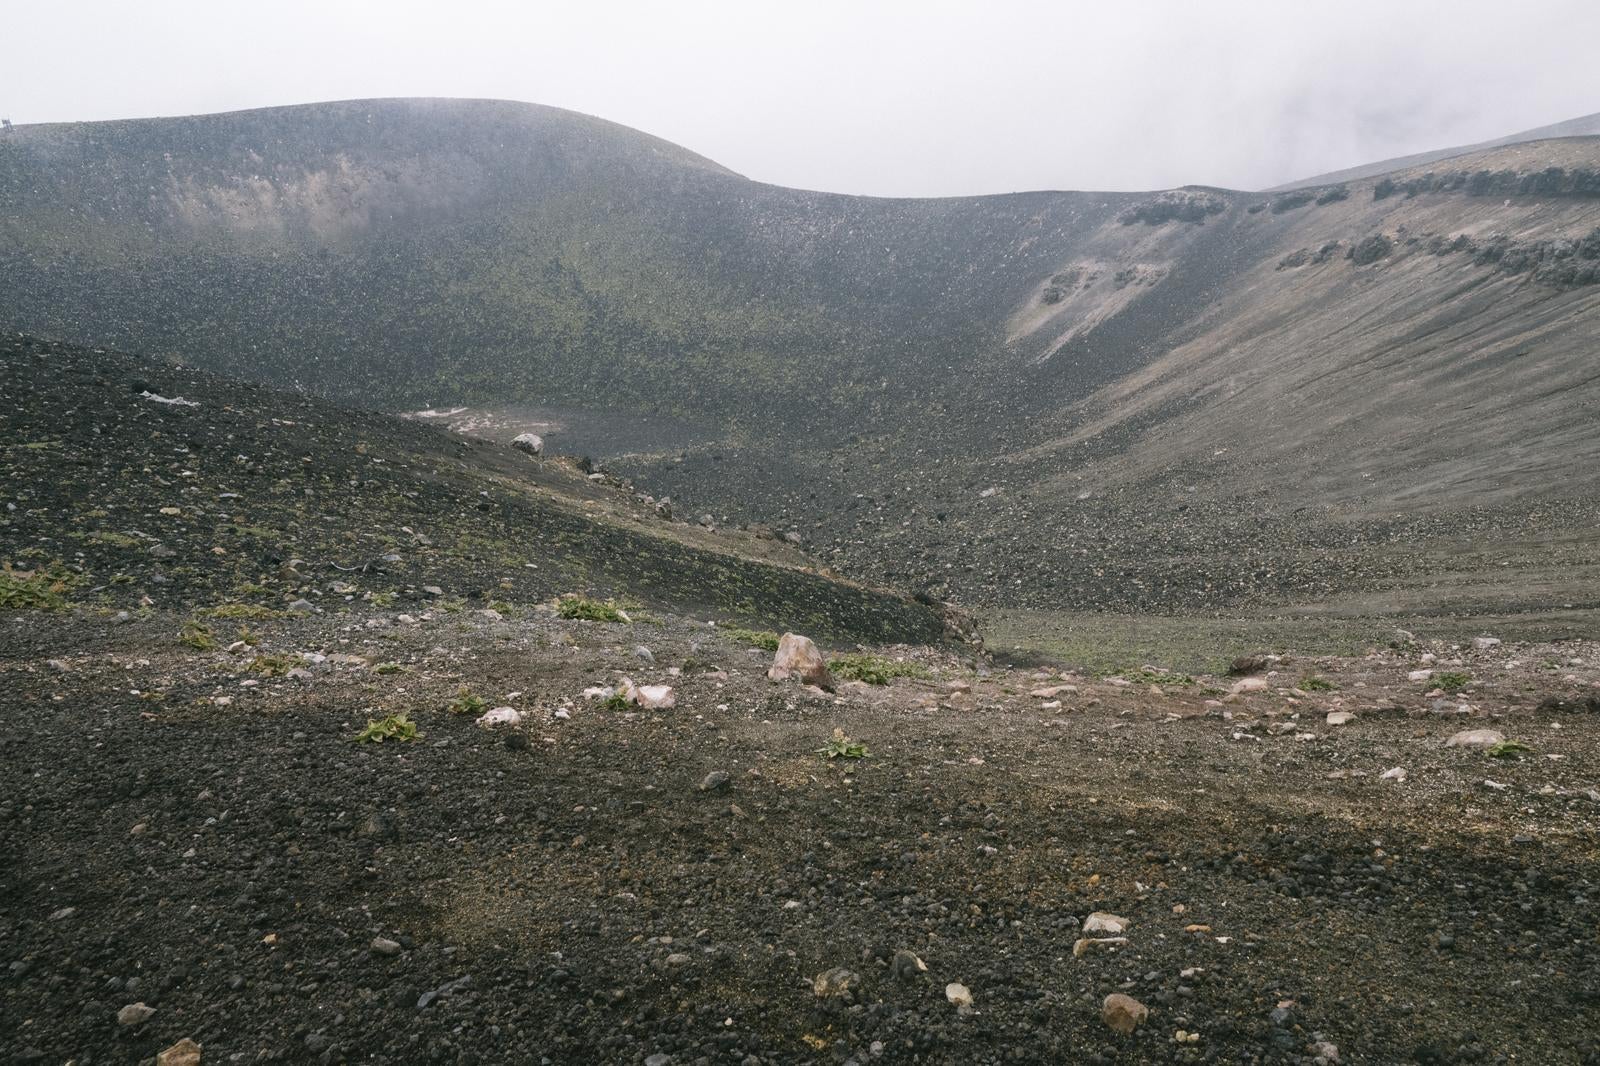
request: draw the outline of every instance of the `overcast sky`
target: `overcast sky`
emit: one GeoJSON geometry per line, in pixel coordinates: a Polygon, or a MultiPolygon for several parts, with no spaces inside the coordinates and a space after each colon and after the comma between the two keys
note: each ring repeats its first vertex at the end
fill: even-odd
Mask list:
{"type": "Polygon", "coordinates": [[[686,146],[755,179],[805,188],[889,195],[940,195],[1050,188],[1143,189],[1195,183],[1254,189],[1385,157],[1480,140],[1600,110],[1600,0],[1323,0],[1111,0],[1107,2],[794,2],[663,0],[653,3],[342,2],[338,0],[63,2],[9,4],[0,21],[7,42],[0,68],[0,113],[19,123],[182,114],[353,97],[446,96],[510,98],[566,107],[627,124],[686,146]]]}

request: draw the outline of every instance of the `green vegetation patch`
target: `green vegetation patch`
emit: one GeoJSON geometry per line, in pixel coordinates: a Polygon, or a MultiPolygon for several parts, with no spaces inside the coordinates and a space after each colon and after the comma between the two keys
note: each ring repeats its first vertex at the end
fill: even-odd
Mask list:
{"type": "Polygon", "coordinates": [[[64,594],[71,584],[70,579],[60,575],[39,571],[15,571],[7,568],[0,571],[0,610],[54,610],[63,608],[68,604],[64,594]]]}
{"type": "Polygon", "coordinates": [[[390,675],[408,672],[408,668],[401,664],[393,662],[384,662],[378,664],[373,667],[374,672],[381,675],[390,675]]]}
{"type": "Polygon", "coordinates": [[[1430,680],[1433,686],[1452,693],[1462,690],[1472,683],[1470,675],[1458,672],[1441,672],[1433,675],[1430,680]]]}
{"type": "Polygon", "coordinates": [[[458,690],[458,694],[447,703],[446,708],[452,714],[463,715],[480,716],[487,710],[487,701],[481,697],[473,693],[465,685],[458,690]]]}
{"type": "Polygon", "coordinates": [[[729,640],[756,648],[771,652],[776,652],[781,638],[776,632],[768,630],[756,630],[734,627],[730,627],[721,630],[722,634],[729,640]]]}
{"type": "Polygon", "coordinates": [[[862,759],[872,757],[865,744],[849,737],[840,729],[836,728],[830,740],[822,747],[817,750],[817,754],[829,759],[841,758],[850,759],[862,759]]]}
{"type": "Polygon", "coordinates": [[[301,662],[292,656],[280,654],[257,655],[247,665],[248,671],[267,677],[280,677],[285,676],[301,662]]]}
{"type": "Polygon", "coordinates": [[[1306,692],[1327,692],[1336,691],[1338,686],[1328,679],[1318,676],[1310,676],[1300,680],[1295,687],[1306,692]]]}
{"type": "Polygon", "coordinates": [[[410,741],[423,737],[415,723],[403,713],[390,715],[378,720],[369,719],[365,728],[353,737],[357,743],[381,743],[387,740],[410,741]]]}
{"type": "Polygon", "coordinates": [[[829,662],[829,670],[836,678],[848,681],[860,681],[873,685],[886,685],[896,678],[904,677],[925,679],[932,676],[930,671],[919,663],[894,660],[870,654],[849,654],[838,656],[829,662]]]}
{"type": "Polygon", "coordinates": [[[558,616],[564,619],[622,623],[630,622],[629,616],[611,600],[602,601],[590,599],[576,595],[567,595],[558,600],[556,609],[558,616]]]}
{"type": "Polygon", "coordinates": [[[179,638],[180,642],[197,650],[204,651],[214,650],[216,646],[215,636],[209,626],[195,621],[191,621],[184,624],[180,631],[179,638]]]}
{"type": "Polygon", "coordinates": [[[1505,758],[1518,757],[1535,752],[1533,748],[1521,742],[1513,740],[1505,740],[1490,746],[1486,751],[1489,756],[1496,758],[1505,758]]]}

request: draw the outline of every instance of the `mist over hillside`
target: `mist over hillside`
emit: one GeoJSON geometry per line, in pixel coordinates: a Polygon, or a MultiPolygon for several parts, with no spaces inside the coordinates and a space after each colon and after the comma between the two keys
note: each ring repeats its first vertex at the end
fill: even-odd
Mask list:
{"type": "MultiPolygon", "coordinates": [[[[0,141],[0,323],[11,329],[131,350],[396,411],[431,406],[554,411],[557,444],[604,459],[694,511],[790,525],[849,571],[973,603],[1203,609],[1354,594],[1368,607],[1453,600],[1463,588],[1439,577],[1473,567],[1453,545],[1459,530],[1488,525],[1545,568],[1555,544],[1580,575],[1593,565],[1591,471],[1600,456],[1591,342],[1600,320],[1600,139],[1574,138],[1513,144],[1387,175],[1268,195],[1198,188],[1146,193],[1047,192],[944,200],[888,200],[805,192],[750,182],[686,150],[607,122],[532,104],[381,99],[175,119],[16,128],[0,141]],[[615,434],[595,411],[680,427],[673,435],[615,434]]],[[[1476,607],[1516,598],[1487,579],[1476,607]]]]}
{"type": "Polygon", "coordinates": [[[0,1061],[24,1063],[623,1063],[632,1066],[1481,1063],[1600,1064],[1600,788],[1600,139],[1578,125],[1262,193],[1207,187],[909,200],[834,195],[765,185],[648,134],[568,111],[489,100],[381,99],[180,118],[0,128],[0,1024],[0,1061]]]}

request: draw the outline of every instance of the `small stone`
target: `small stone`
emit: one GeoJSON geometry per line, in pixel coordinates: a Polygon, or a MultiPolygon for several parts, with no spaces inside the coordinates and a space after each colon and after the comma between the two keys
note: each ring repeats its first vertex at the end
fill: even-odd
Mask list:
{"type": "Polygon", "coordinates": [[[202,1066],[202,1047],[191,1039],[186,1037],[156,1055],[157,1066],[202,1066]]]}
{"type": "Polygon", "coordinates": [[[1407,676],[1408,681],[1417,682],[1427,681],[1432,678],[1433,672],[1431,669],[1417,669],[1409,672],[1407,676]]]}
{"type": "Polygon", "coordinates": [[[67,906],[54,911],[50,916],[50,921],[61,921],[73,917],[77,912],[77,907],[67,906]]]}
{"type": "Polygon", "coordinates": [[[911,951],[902,949],[895,952],[891,962],[891,972],[896,979],[903,981],[915,980],[927,971],[927,964],[911,951]]]}
{"type": "Polygon", "coordinates": [[[671,953],[665,959],[665,964],[672,967],[680,967],[686,965],[692,961],[691,956],[684,953],[671,953]]]}
{"type": "Polygon", "coordinates": [[[638,659],[647,664],[654,664],[655,658],[651,649],[644,645],[640,645],[633,648],[633,653],[638,659]]]}
{"type": "Polygon", "coordinates": [[[1398,783],[1403,783],[1407,778],[1407,772],[1405,768],[1401,767],[1395,767],[1386,771],[1380,776],[1380,780],[1398,783]]]}
{"type": "Polygon", "coordinates": [[[703,778],[698,787],[700,791],[705,792],[719,791],[727,788],[731,783],[731,776],[727,771],[719,770],[713,770],[703,778]]]}
{"type": "Polygon", "coordinates": [[[1088,938],[1079,938],[1073,945],[1072,954],[1076,959],[1089,953],[1109,950],[1114,947],[1125,946],[1130,942],[1127,937],[1118,936],[1116,937],[1088,938]]]}
{"type": "Polygon", "coordinates": [[[842,996],[859,983],[860,979],[858,974],[846,968],[840,967],[824,971],[813,979],[813,991],[818,998],[829,998],[842,996]]]}
{"type": "Polygon", "coordinates": [[[301,598],[293,601],[289,604],[287,609],[291,612],[305,614],[314,613],[316,609],[308,600],[301,598]]]}
{"type": "Polygon", "coordinates": [[[537,434],[528,432],[520,434],[513,439],[512,446],[518,450],[536,457],[542,454],[544,446],[542,438],[537,434]]]}
{"type": "Polygon", "coordinates": [[[1326,1041],[1319,1041],[1309,1045],[1307,1050],[1319,1063],[1328,1066],[1337,1066],[1340,1062],[1339,1049],[1333,1043],[1326,1041]]]}
{"type": "Polygon", "coordinates": [[[1470,749],[1485,749],[1504,742],[1506,737],[1498,731],[1490,729],[1463,730],[1451,736],[1446,742],[1446,747],[1458,747],[1470,749]]]}
{"type": "Polygon", "coordinates": [[[1230,694],[1237,695],[1254,692],[1266,691],[1270,686],[1266,679],[1258,677],[1246,677],[1236,682],[1230,690],[1230,694]]]}
{"type": "Polygon", "coordinates": [[[969,988],[960,982],[951,982],[945,986],[945,993],[948,1001],[959,1009],[970,1009],[973,1004],[973,997],[969,988]]]}
{"type": "Polygon", "coordinates": [[[1114,1031],[1124,1035],[1130,1034],[1148,1018],[1149,1012],[1147,1007],[1133,998],[1121,993],[1113,993],[1105,998],[1102,1008],[1102,1018],[1106,1025],[1114,1031]]]}
{"type": "Polygon", "coordinates": [[[644,1066],[671,1066],[673,1060],[671,1055],[659,1052],[650,1055],[644,1061],[644,1066]]]}
{"type": "Polygon", "coordinates": [[[1355,716],[1352,712],[1344,711],[1331,711],[1326,716],[1325,722],[1330,726],[1339,726],[1347,724],[1355,720],[1355,716]]]}
{"type": "Polygon", "coordinates": [[[475,724],[482,728],[488,729],[505,728],[517,728],[522,724],[523,718],[522,714],[510,706],[502,706],[490,710],[476,720],[475,724]]]}
{"type": "Polygon", "coordinates": [[[1264,672],[1269,666],[1268,660],[1262,655],[1247,655],[1235,658],[1230,665],[1228,673],[1234,676],[1243,676],[1264,672]]]}
{"type": "Polygon", "coordinates": [[[635,687],[633,701],[639,706],[646,709],[669,709],[675,706],[676,699],[672,687],[665,685],[644,685],[635,687]]]}
{"type": "Polygon", "coordinates": [[[1103,933],[1114,936],[1124,933],[1132,923],[1128,919],[1106,912],[1093,912],[1085,920],[1081,930],[1086,933],[1103,933]]]}
{"type": "Polygon", "coordinates": [[[148,1006],[141,1001],[121,1007],[116,1016],[119,1024],[125,1027],[134,1027],[142,1024],[147,1021],[156,1013],[156,1009],[148,1006]]]}
{"type": "Polygon", "coordinates": [[[1479,651],[1486,651],[1491,650],[1500,646],[1502,642],[1499,638],[1488,636],[1480,636],[1473,639],[1473,647],[1479,651]]]}
{"type": "Polygon", "coordinates": [[[402,946],[394,940],[382,937],[376,937],[371,942],[370,946],[373,953],[384,956],[394,956],[399,954],[402,946]]]}

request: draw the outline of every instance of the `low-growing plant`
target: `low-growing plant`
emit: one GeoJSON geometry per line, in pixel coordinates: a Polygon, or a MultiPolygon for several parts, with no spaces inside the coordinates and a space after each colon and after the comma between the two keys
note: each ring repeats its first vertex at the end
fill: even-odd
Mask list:
{"type": "Polygon", "coordinates": [[[259,636],[246,626],[239,626],[236,632],[236,639],[245,645],[253,647],[259,643],[259,636]]]}
{"type": "Polygon", "coordinates": [[[1296,687],[1303,691],[1310,692],[1329,692],[1337,690],[1337,685],[1328,679],[1318,676],[1310,676],[1300,680],[1296,687]]]}
{"type": "Polygon", "coordinates": [[[720,631],[730,640],[763,650],[775,653],[780,642],[780,636],[776,632],[763,630],[756,630],[734,627],[730,627],[720,631]]]}
{"type": "Polygon", "coordinates": [[[472,693],[466,686],[462,686],[458,691],[457,695],[448,702],[447,709],[451,714],[481,716],[487,708],[487,701],[481,697],[472,693]]]}
{"type": "Polygon", "coordinates": [[[1471,676],[1458,672],[1441,672],[1433,675],[1430,680],[1434,686],[1451,693],[1459,691],[1471,684],[1471,676]]]}
{"type": "Polygon", "coordinates": [[[179,638],[180,642],[190,647],[203,651],[213,650],[216,646],[216,640],[209,626],[195,621],[189,621],[184,624],[180,631],[179,638]]]}
{"type": "Polygon", "coordinates": [[[247,665],[248,671],[267,677],[279,677],[287,675],[289,671],[298,665],[298,660],[287,655],[279,654],[268,654],[255,656],[247,665]]]}
{"type": "Polygon", "coordinates": [[[66,606],[65,592],[70,585],[70,579],[52,572],[38,571],[14,571],[9,566],[0,571],[0,610],[56,610],[66,606]]]}
{"type": "Polygon", "coordinates": [[[378,664],[373,667],[374,672],[381,675],[391,675],[409,671],[408,668],[401,664],[393,662],[384,662],[378,664]]]}
{"type": "Polygon", "coordinates": [[[355,736],[354,740],[359,743],[381,743],[387,740],[410,741],[423,737],[416,725],[404,712],[387,716],[379,720],[369,719],[366,727],[355,736]]]}
{"type": "Polygon", "coordinates": [[[864,743],[854,740],[846,735],[841,728],[836,728],[830,740],[822,747],[816,753],[830,759],[840,758],[853,759],[869,758],[871,754],[864,743]]]}
{"type": "Polygon", "coordinates": [[[927,668],[916,662],[894,660],[870,654],[847,654],[836,657],[829,662],[829,670],[836,678],[848,681],[860,681],[873,685],[887,685],[897,677],[926,678],[932,676],[927,668]]]}
{"type": "Polygon", "coordinates": [[[1513,740],[1505,740],[1489,746],[1486,751],[1489,756],[1496,758],[1510,758],[1533,753],[1534,749],[1524,743],[1513,740]]]}
{"type": "Polygon", "coordinates": [[[632,706],[627,697],[620,692],[615,692],[603,701],[601,705],[603,709],[615,711],[621,711],[629,709],[632,706]]]}
{"type": "Polygon", "coordinates": [[[628,615],[612,601],[608,600],[603,601],[590,599],[579,595],[570,595],[559,598],[556,608],[558,616],[564,619],[623,623],[630,622],[628,615]]]}
{"type": "Polygon", "coordinates": [[[382,591],[370,593],[370,601],[373,606],[381,608],[387,608],[393,606],[396,601],[397,597],[396,593],[392,591],[382,591]]]}

